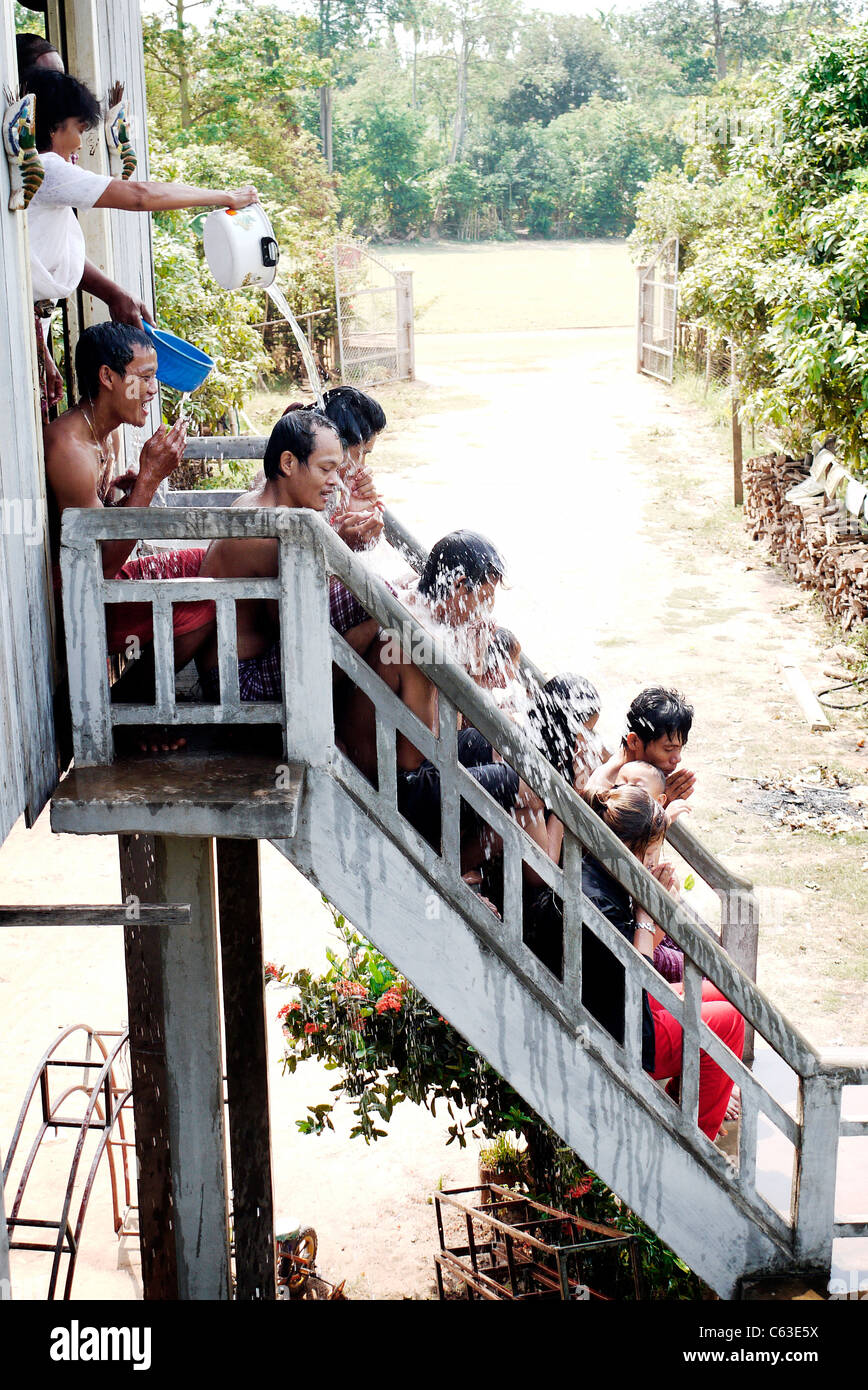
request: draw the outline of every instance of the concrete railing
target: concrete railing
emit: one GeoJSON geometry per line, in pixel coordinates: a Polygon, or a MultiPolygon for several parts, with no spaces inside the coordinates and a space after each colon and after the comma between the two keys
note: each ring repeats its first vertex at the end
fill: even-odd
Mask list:
{"type": "MultiPolygon", "coordinates": [[[[719,940],[731,957],[750,978],[756,979],[759,924],[760,920],[759,903],[752,883],[732,871],[703,844],[682,818],[669,830],[668,839],[697,877],[707,884],[719,900],[721,907],[719,940]]],[[[257,461],[262,459],[267,440],[266,436],[215,436],[189,439],[185,451],[187,460],[224,459],[257,461]]],[[[418,573],[427,558],[427,550],[390,510],[386,508],[384,539],[418,573]]],[[[238,491],[222,489],[177,492],[169,491],[165,498],[170,507],[228,506],[241,495],[238,491]]],[[[523,651],[522,667],[526,677],[538,680],[542,678],[539,670],[523,651]]],[[[749,1029],[745,1045],[745,1056],[749,1061],[753,1055],[753,1039],[749,1029]]]]}
{"type": "Polygon", "coordinates": [[[286,756],[335,778],[519,978],[636,1101],[656,1118],[800,1268],[829,1270],[833,1235],[861,1233],[862,1225],[835,1220],[837,1140],[856,1131],[841,1121],[841,1087],[868,1084],[868,1053],[839,1063],[824,1060],[684,906],[674,901],[545,760],[524,734],[418,624],[382,580],[368,570],[318,515],[304,511],[172,508],[163,510],[66,511],[63,522],[61,561],[75,751],[79,765],[111,763],[113,727],[122,724],[280,723],[286,756]],[[100,542],[124,537],[204,543],[218,537],[275,538],[279,552],[279,577],[250,580],[106,581],[102,575],[100,542]],[[384,629],[390,629],[437,688],[440,705],[440,735],[424,726],[329,625],[329,582],[332,575],[346,585],[384,629]],[[456,712],[482,733],[560,819],[565,827],[563,869],[555,865],[457,762],[456,712]],[[675,993],[580,891],[582,854],[591,853],[680,946],[685,958],[683,997],[675,993]],[[156,687],[154,704],[112,705],[106,670],[104,604],[136,600],[154,602],[156,687]],[[178,702],[174,695],[170,604],[174,600],[215,600],[222,696],[220,705],[178,702]],[[271,598],[279,603],[283,692],[281,704],[244,704],[238,700],[234,605],[239,598],[271,598]],[[700,1013],[703,977],[713,982],[799,1078],[799,1107],[794,1117],[708,1028],[700,1013]],[[442,793],[442,849],[438,855],[397,810],[396,734],[400,732],[439,769],[442,793]],[[379,775],[376,789],[336,746],[332,708],[333,663],[369,697],[375,709],[379,775]],[[504,910],[500,920],[460,877],[460,800],[465,800],[503,840],[504,910]],[[700,1050],[709,1054],[741,1089],[739,1162],[731,1163],[697,1126],[700,1050]],[[663,1000],[683,1028],[681,1095],[677,1104],[643,1071],[641,1055],[641,991],[663,1000]],[[582,931],[602,942],[624,967],[624,1043],[609,1034],[582,1003],[582,931]],[[564,932],[560,975],[548,968],[524,940],[522,887],[526,865],[563,901],[564,932]],[[795,1170],[789,1214],[781,1215],[756,1188],[757,1134],[762,1115],[794,1146],[795,1170]]]}

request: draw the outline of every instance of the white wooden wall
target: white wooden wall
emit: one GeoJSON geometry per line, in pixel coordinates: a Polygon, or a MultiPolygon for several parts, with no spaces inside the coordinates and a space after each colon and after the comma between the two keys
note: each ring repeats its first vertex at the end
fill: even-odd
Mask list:
{"type": "MultiPolygon", "coordinates": [[[[52,707],[53,665],[48,545],[40,426],[36,391],[34,330],[25,214],[8,211],[9,172],[5,157],[0,162],[0,336],[0,843],[23,810],[34,820],[56,784],[52,707]]],[[[0,85],[17,86],[17,71],[11,6],[4,5],[0,19],[0,85]]]]}

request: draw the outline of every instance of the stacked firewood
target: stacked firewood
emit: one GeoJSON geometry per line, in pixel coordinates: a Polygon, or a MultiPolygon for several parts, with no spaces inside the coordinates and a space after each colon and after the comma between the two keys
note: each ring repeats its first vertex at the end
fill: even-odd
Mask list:
{"type": "Polygon", "coordinates": [[[868,536],[864,522],[850,515],[843,501],[821,495],[796,504],[786,501],[785,493],[808,477],[808,466],[800,460],[793,460],[781,454],[771,454],[748,460],[744,466],[744,524],[754,540],[765,541],[774,556],[800,585],[817,590],[829,617],[840,623],[845,632],[868,616],[868,536]]]}

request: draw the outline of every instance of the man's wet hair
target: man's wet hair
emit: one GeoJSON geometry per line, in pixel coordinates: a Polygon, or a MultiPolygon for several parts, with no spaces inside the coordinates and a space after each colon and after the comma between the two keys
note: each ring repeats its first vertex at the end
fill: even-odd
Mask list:
{"type": "Polygon", "coordinates": [[[51,150],[51,134],[69,119],[81,120],[87,129],[94,129],[100,123],[101,113],[99,101],[87,86],[68,74],[39,68],[31,68],[26,77],[26,89],[35,95],[35,137],[37,150],[43,152],[51,150]]]}
{"type": "Polygon", "coordinates": [[[488,582],[501,582],[505,573],[505,564],[493,544],[483,536],[471,531],[461,530],[443,537],[432,547],[418,581],[418,592],[428,599],[442,599],[448,597],[458,579],[465,578],[470,588],[475,589],[488,582]]]}
{"type": "Polygon", "coordinates": [[[29,33],[17,33],[16,38],[16,55],[20,81],[27,78],[31,70],[37,63],[39,59],[49,53],[58,53],[58,49],[41,35],[29,33]]]}
{"type": "Polygon", "coordinates": [[[299,406],[288,408],[272,429],[263,457],[263,470],[269,481],[279,476],[281,455],[286,451],[291,452],[302,466],[307,467],[311,453],[315,450],[317,434],[321,430],[325,430],[339,438],[337,427],[316,407],[299,406]]]}
{"type": "Polygon", "coordinates": [[[349,448],[366,443],[386,427],[386,416],[381,405],[373,398],[354,386],[340,386],[324,392],[324,412],[337,428],[344,448],[349,448]]]}
{"type": "Polygon", "coordinates": [[[626,735],[631,732],[636,734],[644,746],[663,737],[674,738],[678,737],[685,746],[692,726],[694,709],[679,692],[659,687],[652,687],[642,691],[634,698],[627,712],[626,731],[621,743],[626,747],[626,735]]]}
{"type": "Polygon", "coordinates": [[[600,697],[595,687],[587,678],[570,673],[564,673],[552,678],[537,690],[529,715],[535,741],[555,769],[572,785],[574,777],[574,756],[577,737],[587,721],[600,711],[600,697]]]}
{"type": "Polygon", "coordinates": [[[79,396],[90,401],[96,400],[100,387],[99,371],[104,364],[117,374],[124,375],[135,354],[136,347],[153,350],[153,341],[144,330],[127,324],[104,322],[86,329],[79,337],[75,355],[75,365],[79,396]]]}

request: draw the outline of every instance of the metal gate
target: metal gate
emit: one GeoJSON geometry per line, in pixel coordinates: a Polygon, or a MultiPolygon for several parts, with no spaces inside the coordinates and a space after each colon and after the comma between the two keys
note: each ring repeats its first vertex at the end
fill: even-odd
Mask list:
{"type": "Polygon", "coordinates": [[[677,310],[679,242],[677,237],[671,237],[661,243],[652,260],[639,268],[638,315],[638,370],[669,383],[673,380],[677,310]]]}
{"type": "Polygon", "coordinates": [[[334,246],[334,267],[337,314],[339,369],[341,382],[363,386],[414,377],[412,274],[405,271],[393,271],[359,244],[340,240],[334,246]]]}

